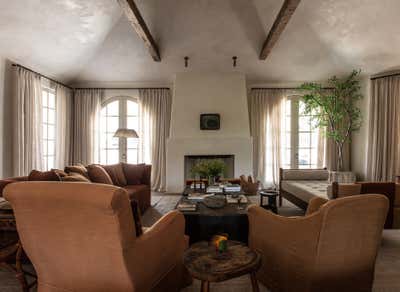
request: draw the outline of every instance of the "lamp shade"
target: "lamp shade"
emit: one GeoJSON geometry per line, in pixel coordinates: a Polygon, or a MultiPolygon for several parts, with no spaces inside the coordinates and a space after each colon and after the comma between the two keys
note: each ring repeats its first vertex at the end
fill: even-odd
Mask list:
{"type": "Polygon", "coordinates": [[[132,129],[120,128],[115,132],[114,137],[123,138],[139,138],[139,137],[136,131],[132,129]]]}

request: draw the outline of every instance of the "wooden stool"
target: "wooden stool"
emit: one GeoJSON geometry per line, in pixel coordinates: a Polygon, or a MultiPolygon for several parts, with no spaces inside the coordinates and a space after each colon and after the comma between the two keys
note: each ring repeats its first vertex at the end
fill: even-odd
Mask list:
{"type": "Polygon", "coordinates": [[[264,208],[265,209],[270,210],[276,214],[278,214],[277,202],[278,192],[274,190],[266,190],[264,191],[260,191],[260,206],[264,208]],[[266,196],[268,204],[263,204],[263,200],[266,196]]]}
{"type": "Polygon", "coordinates": [[[259,290],[258,283],[255,274],[261,265],[261,256],[256,252],[252,250],[240,242],[234,241],[228,241],[227,245],[228,247],[226,252],[222,253],[217,252],[214,246],[209,246],[208,242],[203,241],[194,244],[184,253],[184,264],[192,276],[192,277],[201,281],[201,292],[209,292],[210,282],[219,282],[227,280],[247,274],[250,274],[253,292],[258,292],[259,290]]]}

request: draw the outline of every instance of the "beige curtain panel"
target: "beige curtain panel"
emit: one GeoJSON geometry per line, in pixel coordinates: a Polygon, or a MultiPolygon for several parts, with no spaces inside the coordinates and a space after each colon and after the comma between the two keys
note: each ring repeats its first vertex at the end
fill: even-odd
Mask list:
{"type": "Polygon", "coordinates": [[[251,93],[250,102],[250,122],[251,132],[253,139],[253,174],[255,178],[261,181],[265,186],[270,185],[278,186],[279,182],[279,170],[281,163],[281,106],[282,102],[285,98],[285,90],[279,89],[253,89],[251,93]]]}
{"type": "Polygon", "coordinates": [[[43,170],[42,133],[42,103],[41,78],[36,74],[19,67],[14,67],[14,79],[13,104],[13,123],[14,127],[13,138],[13,172],[15,176],[19,176],[28,175],[32,169],[43,170]]]}
{"type": "Polygon", "coordinates": [[[400,96],[400,76],[394,76],[376,79],[371,81],[371,96],[369,122],[368,152],[367,165],[367,179],[375,181],[391,181],[395,179],[395,176],[400,174],[400,96]]]}
{"type": "Polygon", "coordinates": [[[145,162],[148,161],[152,164],[152,189],[156,191],[165,191],[166,185],[166,143],[169,136],[171,113],[171,100],[170,91],[167,89],[139,89],[140,115],[139,136],[140,146],[139,144],[140,160],[145,162]]]}
{"type": "Polygon", "coordinates": [[[90,164],[99,162],[98,146],[99,144],[99,118],[101,109],[101,105],[104,95],[104,90],[100,89],[81,89],[75,90],[74,97],[74,111],[73,142],[73,149],[72,154],[74,163],[90,164]]]}
{"type": "Polygon", "coordinates": [[[72,144],[71,145],[72,135],[72,123],[73,119],[72,114],[73,98],[73,94],[72,90],[60,84],[56,84],[56,128],[57,126],[56,134],[56,138],[55,167],[60,169],[64,169],[64,167],[72,162],[71,151],[70,151],[72,144]]]}

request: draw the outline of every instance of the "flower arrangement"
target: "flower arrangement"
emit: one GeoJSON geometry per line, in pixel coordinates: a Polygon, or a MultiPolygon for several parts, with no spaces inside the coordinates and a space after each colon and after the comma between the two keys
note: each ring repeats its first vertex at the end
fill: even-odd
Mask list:
{"type": "Polygon", "coordinates": [[[202,160],[198,163],[193,166],[190,172],[194,175],[199,175],[201,179],[202,178],[215,178],[221,176],[224,172],[226,167],[224,162],[220,159],[213,159],[209,160],[202,160]]]}

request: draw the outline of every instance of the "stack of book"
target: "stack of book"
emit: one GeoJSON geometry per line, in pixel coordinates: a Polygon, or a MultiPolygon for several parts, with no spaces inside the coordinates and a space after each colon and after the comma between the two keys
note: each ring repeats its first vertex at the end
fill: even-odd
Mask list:
{"type": "Polygon", "coordinates": [[[229,184],[224,187],[224,191],[228,193],[236,192],[240,192],[241,190],[241,189],[240,185],[236,184],[229,184]]]}
{"type": "Polygon", "coordinates": [[[178,204],[177,209],[180,211],[196,211],[197,208],[197,204],[196,203],[186,202],[182,202],[178,204]]]}
{"type": "Polygon", "coordinates": [[[205,199],[203,198],[205,198],[212,195],[213,194],[199,193],[191,193],[187,195],[187,199],[191,200],[192,201],[201,201],[205,199]]]}
{"type": "Polygon", "coordinates": [[[223,192],[223,188],[222,188],[218,185],[210,185],[209,187],[208,185],[206,192],[209,193],[221,193],[223,192]]]}
{"type": "Polygon", "coordinates": [[[192,183],[190,186],[191,189],[205,189],[206,186],[204,182],[195,182],[197,183],[192,183]]]}

